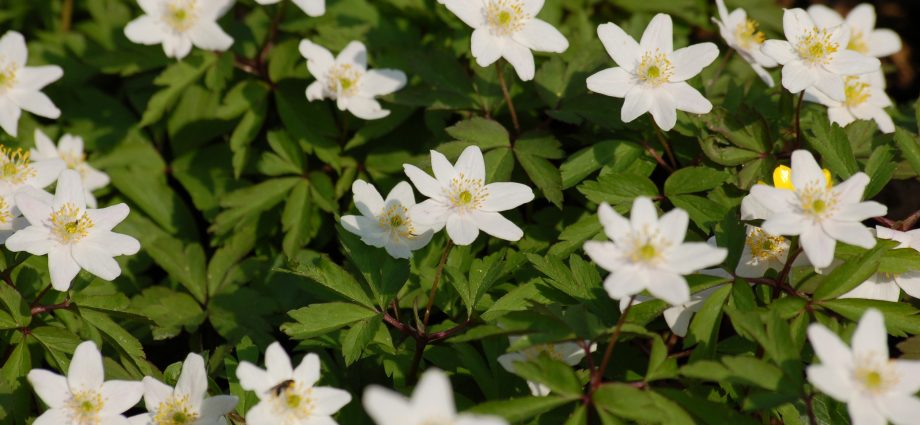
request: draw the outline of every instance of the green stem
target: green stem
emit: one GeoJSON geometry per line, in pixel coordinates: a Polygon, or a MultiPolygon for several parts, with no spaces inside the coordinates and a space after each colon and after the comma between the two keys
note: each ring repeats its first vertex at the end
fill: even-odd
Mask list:
{"type": "Polygon", "coordinates": [[[515,107],[513,103],[504,77],[503,66],[503,61],[496,61],[496,68],[499,82],[503,95],[505,101],[509,109],[512,120],[512,122],[516,132],[520,132],[520,126],[515,107]]]}

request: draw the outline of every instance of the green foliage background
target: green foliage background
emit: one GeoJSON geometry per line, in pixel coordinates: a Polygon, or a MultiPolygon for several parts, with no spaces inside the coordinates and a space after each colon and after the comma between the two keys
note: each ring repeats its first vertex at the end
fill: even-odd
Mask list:
{"type": "MultiPolygon", "coordinates": [[[[428,149],[437,149],[453,160],[466,145],[476,144],[485,152],[488,181],[515,180],[537,188],[538,200],[508,215],[525,230],[525,238],[515,245],[481,236],[471,247],[453,249],[436,302],[433,332],[464,323],[464,331],[426,348],[423,364],[452,372],[458,406],[503,415],[514,423],[554,424],[615,423],[767,423],[774,417],[793,425],[805,421],[807,399],[822,423],[838,423],[846,418],[845,407],[821,395],[811,398],[801,370],[813,355],[805,343],[806,324],[816,321],[845,332],[869,305],[881,309],[897,342],[920,331],[915,304],[833,299],[876,271],[920,269],[918,256],[883,243],[870,252],[850,247],[837,248],[849,267],[824,276],[796,269],[792,281],[800,297],[739,281],[717,290],[693,321],[686,339],[672,338],[659,314],[666,306],[658,300],[634,307],[606,378],[589,411],[581,399],[588,374],[546,357],[535,360],[520,373],[553,389],[551,397],[531,398],[523,379],[503,371],[495,359],[508,350],[508,333],[529,333],[516,347],[565,340],[606,341],[620,312],[601,287],[601,273],[580,251],[583,241],[602,237],[595,213],[598,202],[607,201],[623,214],[637,195],[654,196],[664,210],[680,206],[693,220],[688,239],[703,240],[712,235],[731,250],[725,268],[734,269],[745,237],[736,210],[748,188],[789,158],[794,98],[779,88],[768,89],[737,56],[720,72],[720,59],[692,81],[716,106],[706,117],[681,114],[675,131],[660,135],[645,116],[626,126],[618,119],[622,101],[586,92],[585,77],[612,64],[595,35],[597,24],[613,20],[637,37],[657,11],[675,16],[675,46],[714,37],[715,5],[703,0],[549,0],[539,17],[560,28],[572,45],[563,55],[538,55],[535,81],[522,83],[505,67],[523,130],[513,131],[494,68],[478,68],[469,54],[469,28],[432,0],[329,0],[327,15],[311,19],[286,1],[268,8],[242,0],[219,22],[236,40],[230,52],[195,52],[180,62],[166,59],[159,47],[135,46],[124,38],[123,27],[141,12],[132,0],[79,0],[67,20],[63,0],[0,1],[1,28],[23,31],[29,42],[30,64],[58,64],[65,77],[45,90],[64,113],[54,123],[23,115],[19,140],[0,135],[5,145],[31,147],[34,127],[55,138],[66,132],[84,137],[92,164],[112,176],[99,204],[128,202],[133,212],[117,230],[138,237],[144,249],[136,256],[119,258],[125,274],[110,284],[81,273],[70,292],[37,296],[48,280],[46,259],[3,252],[0,302],[0,423],[23,424],[41,411],[24,377],[32,367],[66,370],[71,353],[82,339],[101,343],[110,379],[175,378],[179,362],[190,350],[206,355],[213,391],[240,395],[240,414],[256,402],[239,388],[233,373],[239,360],[255,361],[270,342],[278,339],[289,349],[318,352],[323,360],[323,384],[348,389],[356,398],[337,418],[341,424],[367,423],[359,402],[364,386],[376,383],[406,391],[415,342],[385,323],[383,313],[395,298],[404,323],[412,323],[413,307],[423,308],[446,239],[440,234],[410,261],[396,261],[335,227],[340,215],[353,211],[349,187],[358,177],[372,182],[384,192],[403,179],[403,162],[428,168],[428,149]],[[383,100],[392,115],[366,123],[337,110],[332,102],[307,102],[303,91],[312,79],[296,46],[305,37],[336,52],[353,39],[367,44],[372,66],[399,68],[410,76],[409,86],[383,100]],[[659,149],[659,137],[668,139],[682,168],[672,174],[657,165],[643,145],[659,149]],[[72,306],[32,316],[29,306],[59,304],[69,297],[72,306]]],[[[857,122],[845,129],[828,125],[823,107],[807,105],[802,116],[806,148],[819,155],[838,181],[862,169],[873,178],[867,196],[879,194],[892,179],[915,179],[920,169],[916,114],[906,105],[891,111],[900,130],[893,136],[882,136],[871,122],[857,122]]],[[[781,35],[781,8],[769,0],[742,4],[771,39],[781,35]]],[[[689,280],[696,291],[725,281],[696,275],[689,280]]],[[[920,354],[920,341],[907,339],[902,351],[920,354]]]]}

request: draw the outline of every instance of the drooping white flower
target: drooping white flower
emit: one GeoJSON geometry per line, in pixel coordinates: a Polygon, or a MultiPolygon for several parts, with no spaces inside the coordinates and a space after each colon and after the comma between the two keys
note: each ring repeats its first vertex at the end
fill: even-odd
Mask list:
{"type": "Polygon", "coordinates": [[[189,353],[185,360],[175,388],[169,386],[150,376],[143,378],[144,400],[148,413],[131,417],[131,425],[217,425],[223,423],[222,417],[234,409],[238,401],[237,397],[224,395],[206,398],[208,386],[207,374],[203,358],[199,354],[189,353]]]}
{"type": "Polygon", "coordinates": [[[657,14],[649,24],[638,43],[618,26],[612,23],[603,24],[598,27],[597,33],[607,52],[619,67],[606,69],[587,78],[587,87],[597,93],[624,99],[621,115],[622,122],[629,122],[649,111],[658,127],[666,131],[672,129],[676,123],[676,110],[699,114],[711,112],[712,104],[686,82],[715,60],[719,53],[715,44],[707,42],[673,50],[672,25],[671,17],[666,14],[657,14]]]}
{"type": "Polygon", "coordinates": [[[844,127],[857,120],[874,120],[879,128],[884,133],[893,133],[895,129],[894,122],[884,109],[894,104],[884,91],[884,77],[879,71],[867,74],[856,76],[849,76],[844,79],[845,85],[845,100],[841,101],[834,100],[813,88],[806,89],[805,99],[814,102],[820,103],[827,107],[830,121],[844,127]]]}
{"type": "Polygon", "coordinates": [[[655,206],[649,198],[637,197],[633,203],[629,221],[605,203],[600,204],[598,216],[610,241],[589,241],[584,244],[584,249],[594,262],[611,273],[604,281],[604,287],[611,298],[619,300],[647,290],[654,296],[673,305],[685,304],[691,300],[689,288],[683,275],[690,274],[702,269],[720,264],[727,257],[727,250],[711,246],[704,242],[684,242],[689,218],[685,210],[677,208],[665,214],[659,219],[655,206]]]}
{"type": "Polygon", "coordinates": [[[520,183],[508,182],[485,183],[485,167],[482,152],[477,146],[470,146],[463,150],[455,165],[451,165],[444,155],[434,150],[430,152],[434,178],[411,164],[404,164],[404,171],[418,191],[429,198],[410,209],[410,217],[420,231],[430,230],[436,233],[445,227],[452,241],[458,245],[469,245],[478,237],[480,230],[494,237],[517,242],[523,235],[523,230],[498,212],[514,209],[534,199],[534,194],[531,188],[520,183]]]}
{"type": "MultiPolygon", "coordinates": [[[[527,361],[536,359],[542,354],[546,354],[552,358],[562,361],[571,366],[579,364],[586,354],[583,346],[573,342],[565,342],[556,344],[544,344],[534,345],[521,350],[501,355],[497,359],[500,365],[507,371],[511,373],[515,373],[515,362],[527,361]]],[[[550,393],[550,389],[544,385],[538,382],[526,381],[529,387],[533,396],[545,396],[550,393]]],[[[514,345],[522,337],[518,336],[509,336],[510,344],[514,345]]],[[[596,344],[592,344],[589,348],[592,353],[597,349],[596,344]]]]}
{"type": "Polygon", "coordinates": [[[341,224],[348,231],[361,237],[362,241],[371,246],[382,247],[394,258],[410,258],[411,252],[426,246],[434,233],[430,231],[419,232],[414,226],[408,211],[416,204],[411,184],[402,181],[393,188],[384,200],[374,186],[359,179],[352,184],[355,204],[362,216],[346,215],[341,218],[341,224]]]}
{"type": "Polygon", "coordinates": [[[278,342],[274,342],[265,351],[265,370],[245,361],[241,362],[236,371],[237,376],[243,389],[254,392],[261,401],[247,412],[246,419],[248,425],[333,425],[337,422],[330,417],[351,401],[351,394],[340,389],[315,385],[320,378],[320,361],[318,355],[311,353],[306,355],[296,369],[292,367],[290,358],[278,342]]]}
{"type": "MultiPolygon", "coordinates": [[[[736,276],[748,278],[756,278],[763,277],[768,269],[779,271],[784,268],[789,254],[790,242],[784,237],[767,233],[761,227],[746,225],[746,239],[742,253],[735,271],[736,276]]],[[[808,265],[807,259],[803,256],[799,256],[793,261],[793,266],[808,265]]]]}
{"type": "Polygon", "coordinates": [[[736,51],[745,61],[749,63],[757,75],[770,87],[774,87],[774,81],[770,73],[764,68],[771,68],[778,65],[776,61],[762,52],[761,48],[765,40],[764,34],[757,29],[759,25],[755,20],[748,18],[745,10],[740,8],[736,9],[729,13],[723,0],[716,0],[719,18],[712,17],[712,21],[718,26],[721,35],[728,45],[736,51]]]}
{"type": "Polygon", "coordinates": [[[879,58],[891,55],[901,50],[902,44],[901,40],[897,33],[889,29],[876,29],[876,15],[874,5],[863,3],[852,9],[845,19],[836,11],[824,5],[817,4],[809,7],[807,12],[818,28],[831,28],[843,24],[850,28],[850,37],[846,48],[868,56],[879,58]]]}
{"type": "Polygon", "coordinates": [[[132,42],[145,45],[161,44],[167,57],[181,59],[189,54],[193,46],[209,51],[226,51],[233,43],[233,39],[220,28],[216,21],[233,5],[233,0],[137,0],[144,14],[129,23],[124,30],[126,37],[132,42]]]}
{"type": "Polygon", "coordinates": [[[528,81],[533,79],[535,72],[535,65],[532,51],[562,53],[568,48],[569,44],[566,38],[552,25],[535,17],[544,5],[544,0],[438,0],[465,23],[474,29],[471,39],[471,52],[480,67],[487,67],[502,57],[511,64],[521,80],[528,81]]]}
{"type": "Polygon", "coordinates": [[[86,203],[91,208],[97,208],[97,201],[92,192],[109,184],[110,180],[109,176],[91,166],[86,160],[83,141],[82,137],[66,134],[61,137],[57,146],[40,130],[36,128],[35,135],[36,148],[30,151],[31,159],[37,162],[55,159],[63,160],[67,167],[77,171],[80,175],[86,190],[86,203]]]}
{"type": "Polygon", "coordinates": [[[34,421],[32,425],[56,425],[127,424],[128,420],[122,414],[138,403],[143,394],[143,386],[141,382],[116,380],[104,381],[103,359],[94,342],[86,341],[77,346],[65,377],[44,369],[33,369],[26,376],[38,396],[50,407],[34,421]]]}
{"type": "MultiPolygon", "coordinates": [[[[877,273],[855,288],[838,298],[857,298],[881,300],[895,302],[899,301],[901,288],[911,297],[920,298],[920,270],[912,270],[901,274],[877,273]]],[[[880,239],[894,240],[901,243],[896,248],[908,248],[920,251],[920,228],[907,232],[903,232],[876,225],[876,237],[880,239]]]]}
{"type": "Polygon", "coordinates": [[[81,269],[110,282],[121,274],[121,269],[114,256],[136,254],[140,248],[139,242],[131,236],[112,232],[113,228],[127,217],[130,208],[124,203],[100,209],[86,209],[85,191],[77,171],[65,170],[61,172],[54,197],[46,192],[34,189],[18,191],[15,196],[17,206],[31,225],[11,235],[5,245],[12,252],[25,251],[35,255],[47,255],[52,286],[58,291],[68,291],[71,282],[81,269]]]}
{"type": "Polygon", "coordinates": [[[307,87],[306,94],[309,101],[328,99],[335,100],[338,108],[343,111],[347,110],[357,117],[367,120],[384,118],[390,114],[389,110],[383,109],[375,97],[386,95],[400,90],[407,82],[406,76],[402,71],[393,69],[367,69],[367,53],[365,45],[358,41],[352,41],[335,57],[325,48],[304,39],[299,46],[300,53],[307,59],[307,67],[316,80],[307,87]]]}
{"type": "Polygon", "coordinates": [[[467,413],[457,413],[450,381],[444,372],[436,369],[429,369],[423,374],[410,399],[394,391],[375,385],[370,386],[364,391],[363,404],[367,413],[377,425],[420,425],[443,424],[470,425],[509,425],[505,420],[495,416],[476,415],[467,413]]]}
{"type": "Polygon", "coordinates": [[[0,40],[0,128],[15,138],[18,134],[18,124],[22,109],[45,118],[56,119],[60,116],[61,112],[45,94],[41,92],[44,87],[60,79],[63,75],[63,70],[58,66],[53,65],[34,67],[27,67],[28,52],[23,35],[15,31],[8,31],[0,40]]]}
{"type": "Polygon", "coordinates": [[[769,234],[797,236],[811,264],[818,268],[828,267],[834,259],[836,240],[866,248],[872,248],[876,242],[875,237],[861,222],[871,217],[887,215],[887,207],[874,201],[860,202],[870,177],[860,171],[839,185],[831,186],[826,177],[810,152],[803,150],[795,150],[792,155],[791,177],[794,188],[790,190],[759,184],[753,186],[750,193],[761,205],[773,205],[773,213],[767,217],[762,226],[769,234]]]}
{"type": "MultiPolygon", "coordinates": [[[[303,12],[312,17],[322,16],[325,12],[326,8],[325,0],[292,0],[303,12]]],[[[282,0],[256,0],[257,4],[266,5],[277,3],[282,0]]]]}
{"type": "Polygon", "coordinates": [[[880,62],[876,59],[846,48],[850,39],[850,29],[842,25],[831,28],[818,28],[804,10],[796,8],[784,10],[783,24],[786,40],[766,40],[761,51],[782,65],[782,82],[784,87],[792,93],[798,93],[808,88],[812,87],[834,100],[841,101],[846,100],[844,77],[874,72],[881,68],[880,62]]]}
{"type": "Polygon", "coordinates": [[[808,327],[808,337],[817,357],[821,363],[808,366],[806,371],[809,382],[822,392],[839,401],[847,403],[851,421],[855,425],[880,425],[889,421],[897,425],[915,424],[920,416],[920,402],[915,395],[920,388],[920,362],[911,360],[890,359],[884,317],[877,309],[867,309],[861,318],[853,335],[850,347],[826,327],[815,322],[808,327]]]}

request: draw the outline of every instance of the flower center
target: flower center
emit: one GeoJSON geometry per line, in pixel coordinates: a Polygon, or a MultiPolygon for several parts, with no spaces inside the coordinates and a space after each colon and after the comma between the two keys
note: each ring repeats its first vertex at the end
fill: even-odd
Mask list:
{"type": "Polygon", "coordinates": [[[463,173],[460,173],[451,180],[451,184],[448,190],[448,198],[452,207],[461,211],[477,210],[480,209],[483,203],[489,197],[489,192],[485,187],[482,179],[471,179],[466,177],[463,173]]]}
{"type": "Polygon", "coordinates": [[[562,360],[562,356],[556,349],[555,344],[539,344],[523,349],[521,352],[527,360],[534,360],[538,358],[541,353],[545,353],[550,357],[557,360],[562,360]]]}
{"type": "Polygon", "coordinates": [[[663,237],[657,230],[642,229],[641,231],[635,232],[631,235],[631,240],[627,242],[627,247],[626,251],[630,260],[634,263],[641,263],[649,265],[655,265],[661,262],[664,257],[664,253],[671,244],[668,240],[663,237]]]}
{"type": "Polygon", "coordinates": [[[65,203],[62,207],[52,213],[50,217],[51,223],[51,232],[57,239],[60,243],[65,244],[74,243],[79,241],[88,235],[89,230],[95,225],[85,212],[70,203],[65,203]]]}
{"type": "Polygon", "coordinates": [[[90,390],[88,391],[82,391],[74,392],[71,398],[66,404],[70,414],[70,419],[74,425],[96,425],[100,423],[100,419],[99,415],[104,406],[103,397],[96,391],[90,390]]]}
{"type": "Polygon", "coordinates": [[[0,174],[0,178],[9,183],[16,186],[23,184],[27,180],[36,174],[35,170],[30,166],[30,152],[18,148],[14,151],[8,147],[0,146],[0,174]]]}
{"type": "Polygon", "coordinates": [[[853,373],[856,381],[862,386],[864,391],[870,394],[876,395],[881,394],[886,392],[899,382],[900,378],[892,362],[888,359],[875,353],[868,355],[861,356],[855,364],[858,365],[853,373]]]}
{"type": "Polygon", "coordinates": [[[859,77],[852,76],[846,77],[845,96],[846,96],[845,103],[847,107],[856,107],[867,101],[871,95],[869,84],[861,81],[859,77]]]}
{"type": "Polygon", "coordinates": [[[5,224],[10,223],[13,219],[13,217],[9,203],[4,198],[0,197],[0,224],[5,224]]]}
{"type": "Polygon", "coordinates": [[[869,54],[869,47],[864,36],[862,32],[854,28],[851,32],[851,37],[849,42],[846,48],[863,54],[869,54]]]}
{"type": "Polygon", "coordinates": [[[196,11],[196,0],[175,0],[167,4],[164,20],[171,28],[177,32],[182,33],[191,28],[196,22],[198,17],[196,11]]]}
{"type": "Polygon", "coordinates": [[[389,231],[391,239],[413,239],[417,236],[412,222],[408,215],[408,209],[398,202],[392,202],[378,216],[379,224],[382,228],[389,231]]]}
{"type": "Polygon", "coordinates": [[[738,43],[742,48],[747,49],[763,44],[765,40],[765,35],[757,29],[759,25],[755,20],[747,19],[743,22],[738,24],[735,31],[735,37],[738,43]]]}
{"type": "Polygon", "coordinates": [[[153,418],[154,425],[186,425],[195,423],[198,419],[200,415],[191,408],[188,395],[180,397],[171,397],[160,403],[153,418]]]}
{"type": "Polygon", "coordinates": [[[530,17],[523,11],[523,6],[521,0],[490,0],[485,10],[486,20],[492,33],[501,36],[509,36],[522,29],[524,25],[530,17]]]}
{"type": "Polygon", "coordinates": [[[668,82],[673,73],[673,67],[667,55],[656,50],[655,53],[647,52],[643,55],[642,59],[637,69],[637,75],[640,80],[653,87],[657,87],[666,82],[668,82]]]}
{"type": "Polygon", "coordinates": [[[834,53],[838,51],[839,47],[838,43],[831,41],[831,34],[825,29],[814,28],[801,38],[796,46],[796,50],[801,58],[812,65],[820,64],[825,65],[829,64],[830,60],[834,53]]]}
{"type": "Polygon", "coordinates": [[[7,63],[4,57],[0,56],[0,94],[4,94],[15,85],[18,69],[14,63],[7,63]]]}
{"type": "Polygon", "coordinates": [[[767,261],[777,259],[786,252],[789,246],[785,238],[781,236],[776,236],[766,233],[760,228],[754,228],[746,239],[746,245],[751,249],[752,255],[751,263],[755,265],[762,261],[767,261]]]}
{"type": "Polygon", "coordinates": [[[802,211],[806,215],[811,217],[815,222],[819,222],[829,217],[833,216],[837,209],[838,200],[836,194],[819,181],[813,181],[806,186],[803,190],[798,191],[798,195],[802,211]]]}
{"type": "MultiPolygon", "coordinates": [[[[315,404],[312,398],[312,387],[308,388],[303,388],[295,382],[272,394],[272,406],[275,413],[283,417],[302,420],[310,417],[315,408],[315,404]]],[[[282,423],[288,423],[289,419],[282,423]]]]}
{"type": "Polygon", "coordinates": [[[85,162],[85,156],[82,152],[68,151],[59,151],[59,156],[66,164],[68,168],[72,169],[79,170],[80,166],[85,162]]]}
{"type": "Polygon", "coordinates": [[[334,93],[338,96],[342,96],[349,97],[354,95],[357,91],[363,72],[359,69],[354,67],[350,64],[337,64],[330,69],[327,75],[327,88],[329,92],[334,93]]]}

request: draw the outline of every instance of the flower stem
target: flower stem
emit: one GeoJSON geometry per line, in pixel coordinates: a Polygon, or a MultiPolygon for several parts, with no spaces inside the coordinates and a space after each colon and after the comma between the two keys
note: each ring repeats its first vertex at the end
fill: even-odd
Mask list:
{"type": "Polygon", "coordinates": [[[719,78],[726,68],[732,57],[734,53],[734,49],[729,49],[727,53],[724,55],[722,60],[716,72],[712,78],[707,81],[705,88],[708,90],[715,82],[719,78]]]}
{"type": "Polygon", "coordinates": [[[436,294],[448,255],[453,245],[452,241],[448,239],[443,253],[434,278],[428,301],[422,323],[421,330],[422,332],[426,332],[428,323],[436,294]]]}
{"type": "Polygon", "coordinates": [[[499,82],[503,95],[505,101],[511,114],[512,122],[516,132],[520,132],[520,126],[515,108],[513,103],[504,77],[503,68],[503,61],[496,61],[496,68],[499,82]]]}
{"type": "Polygon", "coordinates": [[[61,32],[69,32],[71,28],[72,23],[73,9],[73,0],[63,0],[61,11],[61,19],[60,28],[61,32]]]}
{"type": "Polygon", "coordinates": [[[801,139],[801,128],[800,121],[801,109],[803,102],[805,91],[804,93],[804,89],[800,94],[797,102],[795,114],[795,133],[796,141],[794,149],[798,149],[802,146],[801,139]]]}
{"type": "Polygon", "coordinates": [[[617,321],[614,331],[609,342],[602,361],[599,368],[595,370],[592,378],[591,391],[596,390],[601,385],[603,376],[612,356],[613,350],[617,342],[621,332],[622,327],[629,312],[634,302],[636,297],[632,296],[629,301],[629,302],[617,321]]]}
{"type": "Polygon", "coordinates": [[[660,143],[661,143],[668,157],[671,164],[671,170],[676,170],[678,167],[677,161],[665,136],[661,129],[655,124],[652,118],[652,125],[655,131],[660,143]]]}
{"type": "Polygon", "coordinates": [[[51,289],[52,285],[50,283],[42,289],[31,304],[30,307],[34,307],[38,305],[39,302],[47,292],[51,289]]]}

